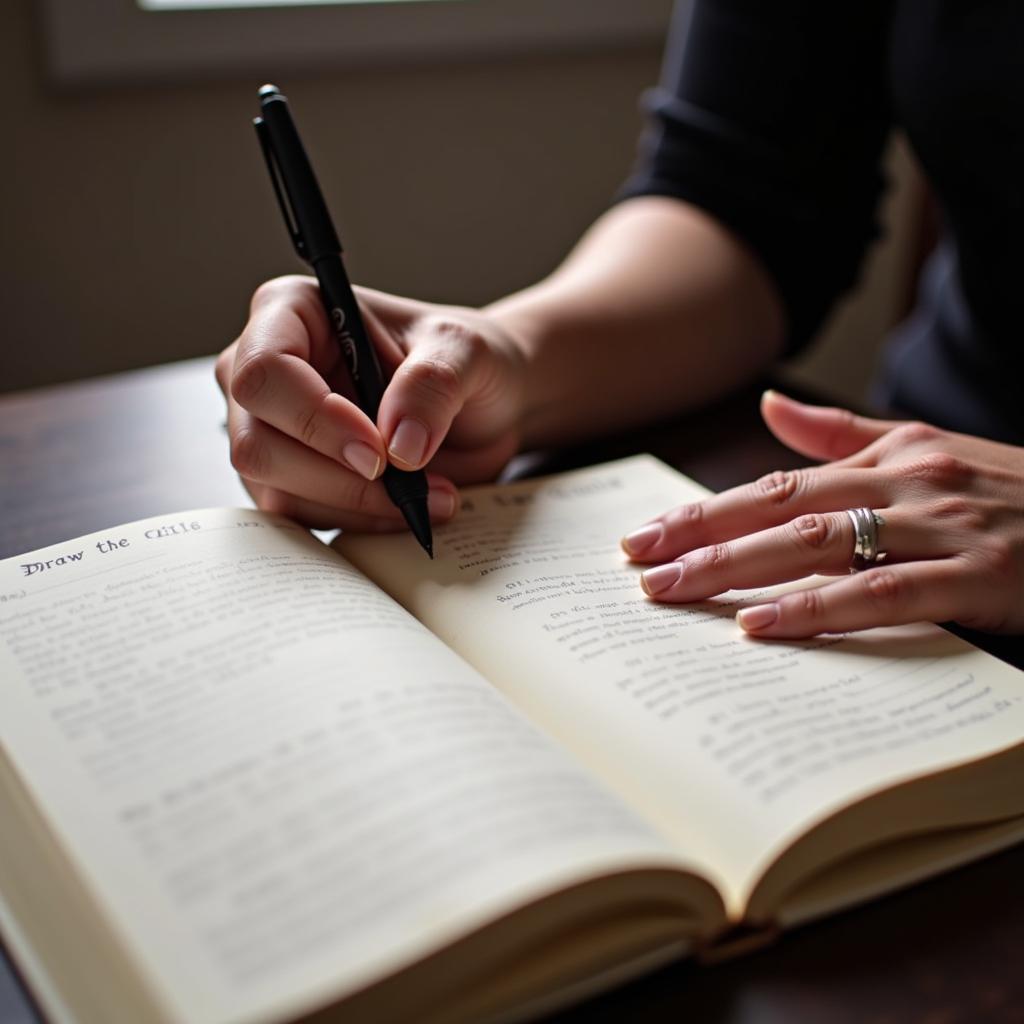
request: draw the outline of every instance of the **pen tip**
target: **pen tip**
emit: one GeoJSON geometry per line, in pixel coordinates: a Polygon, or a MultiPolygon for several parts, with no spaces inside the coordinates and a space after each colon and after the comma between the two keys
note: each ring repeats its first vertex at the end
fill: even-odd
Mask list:
{"type": "Polygon", "coordinates": [[[267,83],[259,88],[258,94],[261,99],[270,97],[279,94],[279,90],[277,86],[271,83],[267,83]]]}
{"type": "Polygon", "coordinates": [[[432,560],[433,558],[433,539],[430,521],[425,501],[403,503],[400,507],[413,534],[419,544],[432,560]]]}

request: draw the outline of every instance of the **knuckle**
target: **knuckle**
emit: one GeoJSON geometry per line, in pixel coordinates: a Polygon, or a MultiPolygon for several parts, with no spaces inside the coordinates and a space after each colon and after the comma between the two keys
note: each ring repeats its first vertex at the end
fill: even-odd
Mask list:
{"type": "Polygon", "coordinates": [[[941,432],[938,428],[926,423],[917,421],[902,424],[891,431],[888,436],[896,443],[900,445],[915,445],[934,441],[940,436],[941,432]]]}
{"type": "Polygon", "coordinates": [[[767,474],[756,480],[753,486],[754,496],[762,502],[772,505],[783,505],[792,500],[799,491],[800,475],[798,471],[784,471],[778,470],[767,474]]]}
{"type": "Polygon", "coordinates": [[[944,495],[937,498],[931,503],[929,511],[931,517],[953,523],[971,529],[981,528],[984,524],[984,517],[976,506],[960,495],[944,495]]]}
{"type": "Polygon", "coordinates": [[[457,315],[443,312],[432,312],[423,317],[423,328],[430,334],[448,341],[453,341],[461,344],[465,342],[471,344],[476,332],[457,315]]]}
{"type": "Polygon", "coordinates": [[[258,351],[248,357],[236,362],[231,379],[231,396],[244,407],[258,398],[266,384],[268,377],[268,367],[269,357],[267,353],[258,351]]]}
{"type": "Polygon", "coordinates": [[[428,333],[451,343],[473,347],[482,341],[477,331],[458,317],[441,314],[434,314],[424,318],[423,325],[428,333]]]}
{"type": "Polygon", "coordinates": [[[1003,580],[1009,579],[1016,580],[1019,573],[1018,553],[1014,545],[1008,540],[1001,536],[990,536],[985,539],[983,552],[986,565],[990,571],[1003,580]]]}
{"type": "Polygon", "coordinates": [[[849,408],[829,407],[827,411],[831,414],[833,418],[824,438],[825,450],[834,455],[842,454],[845,450],[843,441],[857,425],[858,417],[849,408]]]}
{"type": "Polygon", "coordinates": [[[429,401],[450,404],[458,398],[462,385],[461,376],[456,368],[444,360],[435,357],[417,361],[408,366],[407,373],[409,382],[429,401]]]}
{"type": "Polygon", "coordinates": [[[837,420],[841,431],[848,431],[856,426],[858,421],[858,417],[851,409],[844,407],[832,407],[831,411],[835,414],[837,420]]]}
{"type": "Polygon", "coordinates": [[[963,488],[972,475],[971,467],[961,459],[947,452],[929,452],[919,458],[909,469],[909,474],[929,483],[951,489],[963,488]]]}
{"type": "Polygon", "coordinates": [[[715,572],[719,572],[728,568],[732,561],[732,550],[728,544],[723,543],[711,545],[702,549],[696,556],[699,567],[703,570],[715,572]]]}
{"type": "Polygon", "coordinates": [[[263,282],[257,286],[253,293],[250,304],[250,308],[254,310],[257,308],[275,300],[276,297],[280,295],[282,284],[286,278],[274,278],[263,282]]]}
{"type": "Polygon", "coordinates": [[[242,428],[237,431],[230,442],[230,456],[231,464],[239,475],[248,479],[259,481],[265,479],[269,461],[267,448],[257,431],[251,428],[242,428]]]}
{"type": "Polygon", "coordinates": [[[671,526],[689,532],[701,526],[705,517],[705,510],[702,503],[692,503],[679,506],[671,512],[668,518],[671,526]]]}
{"type": "Polygon", "coordinates": [[[293,301],[297,298],[309,296],[312,292],[312,283],[309,278],[296,274],[291,274],[270,279],[261,283],[254,291],[250,305],[251,310],[267,305],[282,301],[293,301]]]}
{"type": "Polygon", "coordinates": [[[905,601],[907,596],[907,585],[905,579],[890,569],[879,568],[866,571],[861,577],[863,587],[870,600],[877,605],[890,606],[905,601]]]}
{"type": "Polygon", "coordinates": [[[312,405],[299,411],[296,417],[295,426],[297,438],[307,447],[316,448],[316,440],[320,432],[321,421],[319,405],[312,405]]]}
{"type": "Polygon", "coordinates": [[[790,596],[793,606],[793,610],[800,619],[815,620],[821,620],[825,613],[825,606],[823,598],[818,588],[813,587],[805,590],[798,591],[790,596]]]}
{"type": "Polygon", "coordinates": [[[835,534],[835,526],[833,520],[828,516],[818,513],[811,513],[800,516],[790,524],[793,537],[800,548],[820,549],[826,547],[835,534]]]}

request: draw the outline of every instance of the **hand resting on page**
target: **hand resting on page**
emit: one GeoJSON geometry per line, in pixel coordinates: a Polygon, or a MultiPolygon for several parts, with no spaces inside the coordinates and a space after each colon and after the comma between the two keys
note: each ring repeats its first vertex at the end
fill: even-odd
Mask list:
{"type": "Polygon", "coordinates": [[[761,637],[795,638],[918,621],[952,621],[987,632],[1024,633],[1024,449],[911,422],[895,422],[862,418],[842,409],[813,407],[768,391],[761,406],[766,422],[783,443],[811,457],[831,460],[818,467],[770,474],[752,483],[670,511],[625,536],[622,546],[634,561],[657,564],[642,575],[644,591],[660,602],[693,602],[735,588],[756,588],[819,573],[843,574],[833,582],[743,609],[737,617],[744,629],[761,637]],[[846,510],[860,507],[876,510],[885,522],[879,528],[879,545],[886,553],[885,561],[854,575],[848,574],[854,543],[854,525],[846,510]]]}

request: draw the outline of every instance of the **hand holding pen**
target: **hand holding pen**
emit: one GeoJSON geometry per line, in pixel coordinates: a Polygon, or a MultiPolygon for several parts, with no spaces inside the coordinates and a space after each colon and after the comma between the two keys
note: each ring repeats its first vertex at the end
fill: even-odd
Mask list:
{"type": "MultiPolygon", "coordinates": [[[[432,305],[355,288],[366,333],[381,364],[381,382],[390,377],[373,411],[371,395],[357,393],[336,326],[325,314],[324,281],[294,276],[267,282],[254,295],[249,322],[239,339],[221,354],[216,377],[227,397],[232,460],[257,504],[317,527],[372,531],[402,529],[403,517],[380,479],[387,469],[419,470],[430,462],[428,509],[432,520],[444,521],[456,513],[459,499],[454,484],[491,479],[518,447],[523,357],[517,345],[497,325],[473,310],[432,305]]],[[[336,239],[315,231],[302,255],[305,259],[326,249],[329,258],[336,239]]],[[[295,235],[299,226],[293,212],[288,228],[295,235]]],[[[353,321],[347,310],[342,330],[353,321]]]]}

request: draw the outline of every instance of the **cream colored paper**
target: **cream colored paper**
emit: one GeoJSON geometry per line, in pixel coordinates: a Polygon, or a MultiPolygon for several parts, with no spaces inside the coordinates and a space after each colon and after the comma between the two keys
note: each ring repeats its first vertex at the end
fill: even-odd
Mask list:
{"type": "Polygon", "coordinates": [[[425,563],[408,537],[345,537],[337,544],[354,563],[387,590],[661,829],[714,880],[737,915],[762,871],[795,839],[824,817],[873,791],[1011,746],[1024,737],[1024,675],[934,626],[922,625],[793,643],[758,641],[745,636],[733,620],[740,602],[755,595],[736,592],[695,606],[673,607],[648,602],[619,548],[619,537],[674,505],[702,497],[704,490],[648,456],[541,480],[467,491],[467,507],[454,523],[436,533],[436,562],[425,563]]]}
{"type": "Polygon", "coordinates": [[[0,743],[60,844],[79,868],[169,1018],[190,1023],[278,1019],[388,973],[531,898],[579,879],[637,864],[669,864],[677,859],[643,822],[584,773],[458,657],[338,557],[292,524],[248,511],[214,510],[147,520],[0,563],[0,743]]]}

